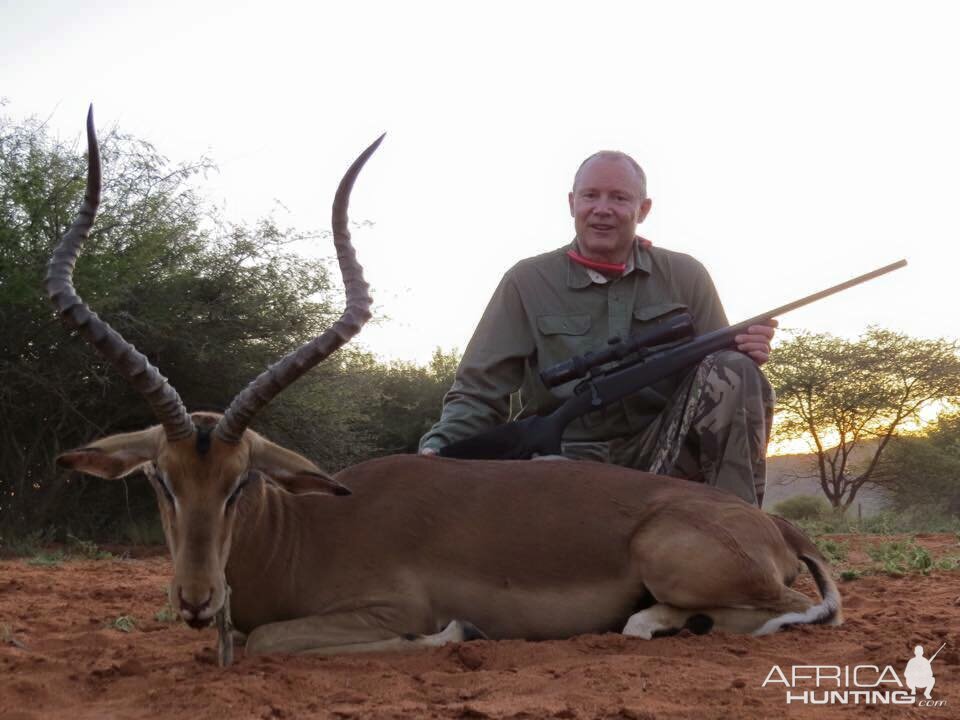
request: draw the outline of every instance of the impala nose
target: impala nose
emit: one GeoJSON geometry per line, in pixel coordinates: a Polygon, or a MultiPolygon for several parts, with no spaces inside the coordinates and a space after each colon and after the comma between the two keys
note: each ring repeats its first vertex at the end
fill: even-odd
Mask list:
{"type": "Polygon", "coordinates": [[[207,623],[211,614],[203,612],[209,608],[213,593],[212,587],[207,597],[201,604],[195,604],[191,603],[184,598],[182,587],[178,590],[178,596],[180,607],[180,614],[188,624],[192,624],[199,622],[207,623]]]}

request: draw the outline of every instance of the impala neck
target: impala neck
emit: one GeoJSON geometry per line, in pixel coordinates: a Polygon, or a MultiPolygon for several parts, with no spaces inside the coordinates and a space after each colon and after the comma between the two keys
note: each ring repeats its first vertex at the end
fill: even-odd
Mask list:
{"type": "Polygon", "coordinates": [[[281,606],[297,597],[293,583],[295,575],[290,568],[297,566],[301,550],[302,526],[295,506],[299,499],[263,481],[254,481],[238,501],[237,516],[234,524],[232,545],[225,571],[227,581],[231,588],[231,609],[234,625],[242,632],[279,617],[290,616],[296,609],[281,606]]]}

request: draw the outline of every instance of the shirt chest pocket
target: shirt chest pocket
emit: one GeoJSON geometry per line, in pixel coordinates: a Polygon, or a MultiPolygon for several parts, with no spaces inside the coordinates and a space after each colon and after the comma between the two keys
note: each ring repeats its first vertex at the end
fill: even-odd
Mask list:
{"type": "Polygon", "coordinates": [[[591,316],[584,314],[574,315],[542,315],[537,317],[538,343],[538,364],[541,370],[594,348],[591,333],[591,316]]]}
{"type": "Polygon", "coordinates": [[[634,311],[634,315],[632,323],[632,332],[636,332],[664,320],[669,317],[688,311],[688,307],[686,304],[674,302],[638,306],[634,311]]]}

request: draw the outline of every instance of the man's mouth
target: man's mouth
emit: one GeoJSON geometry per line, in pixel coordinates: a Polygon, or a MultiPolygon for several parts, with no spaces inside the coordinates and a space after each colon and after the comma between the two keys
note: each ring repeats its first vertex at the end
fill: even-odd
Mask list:
{"type": "Polygon", "coordinates": [[[615,229],[615,225],[605,224],[591,224],[590,228],[596,231],[603,232],[610,231],[615,229]]]}

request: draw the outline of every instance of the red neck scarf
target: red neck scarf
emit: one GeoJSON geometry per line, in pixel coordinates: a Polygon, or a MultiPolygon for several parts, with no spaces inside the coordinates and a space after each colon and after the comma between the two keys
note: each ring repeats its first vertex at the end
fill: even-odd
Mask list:
{"type": "MultiPolygon", "coordinates": [[[[626,268],[626,263],[608,263],[592,260],[583,256],[575,250],[571,249],[565,253],[571,260],[583,266],[608,275],[622,275],[626,268]]],[[[637,235],[636,240],[642,249],[646,250],[652,246],[652,242],[637,235]]]]}
{"type": "Polygon", "coordinates": [[[591,260],[581,255],[572,248],[565,253],[569,258],[578,264],[608,275],[622,275],[626,268],[626,263],[607,263],[591,260]]]}

